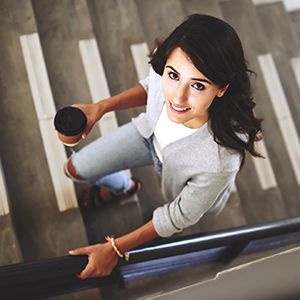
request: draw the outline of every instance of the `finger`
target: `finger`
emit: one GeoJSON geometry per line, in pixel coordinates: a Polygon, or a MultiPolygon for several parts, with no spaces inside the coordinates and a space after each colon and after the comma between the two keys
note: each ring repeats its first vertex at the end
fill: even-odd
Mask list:
{"type": "Polygon", "coordinates": [[[89,255],[89,251],[85,248],[80,248],[73,250],[69,251],[69,254],[72,255],[89,255]]]}
{"type": "Polygon", "coordinates": [[[83,280],[85,279],[99,277],[102,275],[95,273],[97,272],[91,272],[87,270],[88,271],[83,271],[79,274],[76,276],[80,279],[84,279],[83,280]]]}
{"type": "Polygon", "coordinates": [[[94,268],[91,267],[90,263],[88,263],[88,264],[85,268],[81,273],[76,276],[81,279],[86,279],[92,277],[94,272],[95,272],[94,268]]]}
{"type": "Polygon", "coordinates": [[[78,278],[83,280],[89,278],[88,274],[87,273],[82,271],[81,273],[76,275],[78,278]]]}
{"type": "MultiPolygon", "coordinates": [[[[90,262],[88,262],[88,263],[85,267],[81,272],[81,273],[76,275],[77,277],[81,279],[85,279],[91,276],[90,275],[90,274],[92,271],[90,267],[90,262]]],[[[69,251],[69,254],[72,255],[88,255],[88,250],[87,252],[86,248],[80,248],[78,249],[69,251]]]]}
{"type": "Polygon", "coordinates": [[[81,273],[76,275],[78,278],[82,279],[86,279],[90,277],[90,274],[85,268],[81,273]]]}
{"type": "Polygon", "coordinates": [[[82,134],[82,138],[85,139],[86,137],[90,132],[92,128],[92,126],[86,126],[86,127],[82,134]]]}

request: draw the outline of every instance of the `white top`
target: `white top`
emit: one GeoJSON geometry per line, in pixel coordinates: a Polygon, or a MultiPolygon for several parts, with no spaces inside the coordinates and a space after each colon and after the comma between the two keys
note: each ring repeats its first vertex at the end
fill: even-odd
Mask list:
{"type": "Polygon", "coordinates": [[[163,162],[162,149],[169,144],[175,141],[188,136],[199,129],[192,129],[187,127],[182,124],[175,123],[170,120],[167,114],[166,105],[164,105],[160,116],[155,128],[153,142],[157,155],[162,163],[163,162]]]}

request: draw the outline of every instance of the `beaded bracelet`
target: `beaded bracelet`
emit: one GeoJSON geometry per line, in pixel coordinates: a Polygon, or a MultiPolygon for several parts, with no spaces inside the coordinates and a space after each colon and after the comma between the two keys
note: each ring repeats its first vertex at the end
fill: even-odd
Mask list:
{"type": "Polygon", "coordinates": [[[129,262],[129,258],[130,254],[126,253],[123,255],[118,249],[115,243],[114,237],[112,235],[111,237],[107,236],[106,239],[109,243],[110,242],[113,248],[119,257],[123,258],[124,255],[127,262],[128,260],[129,262]]]}

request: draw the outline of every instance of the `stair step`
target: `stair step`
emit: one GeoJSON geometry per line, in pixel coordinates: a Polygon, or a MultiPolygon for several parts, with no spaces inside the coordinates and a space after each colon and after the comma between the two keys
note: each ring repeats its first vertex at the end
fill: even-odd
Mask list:
{"type": "Polygon", "coordinates": [[[216,17],[222,19],[222,13],[219,5],[218,4],[219,0],[180,0],[183,11],[186,16],[196,13],[203,14],[211,15],[216,17]]]}
{"type": "Polygon", "coordinates": [[[168,36],[171,31],[182,22],[185,16],[182,10],[180,1],[169,0],[165,0],[162,2],[158,0],[147,1],[139,0],[134,0],[137,7],[143,30],[146,40],[149,46],[150,50],[152,50],[154,46],[154,42],[156,38],[164,38],[168,36]]]}

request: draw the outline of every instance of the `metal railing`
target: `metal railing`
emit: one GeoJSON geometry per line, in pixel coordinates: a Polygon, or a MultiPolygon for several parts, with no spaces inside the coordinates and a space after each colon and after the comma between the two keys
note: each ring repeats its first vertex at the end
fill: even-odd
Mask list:
{"type": "Polygon", "coordinates": [[[97,287],[101,287],[114,284],[124,285],[126,281],[200,266],[206,264],[212,264],[218,262],[228,263],[236,257],[273,248],[295,244],[300,241],[300,218],[292,218],[250,226],[246,226],[188,236],[155,240],[130,251],[130,261],[120,260],[110,276],[84,280],[78,279],[76,275],[84,269],[88,261],[87,256],[67,256],[29,263],[21,263],[0,267],[0,299],[43,299],[49,297],[97,287]]]}

